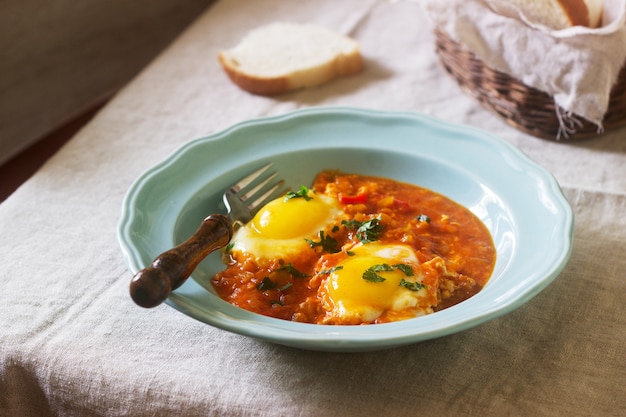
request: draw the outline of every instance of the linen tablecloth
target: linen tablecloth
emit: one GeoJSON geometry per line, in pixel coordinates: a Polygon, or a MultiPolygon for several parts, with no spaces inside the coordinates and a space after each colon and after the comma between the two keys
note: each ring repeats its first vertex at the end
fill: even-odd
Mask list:
{"type": "Polygon", "coordinates": [[[371,0],[251,1],[220,0],[203,14],[32,178],[0,206],[0,416],[143,416],[166,415],[203,416],[344,416],[462,415],[611,416],[626,415],[626,174],[626,130],[616,131],[588,141],[555,143],[534,138],[514,130],[466,96],[444,72],[433,49],[432,27],[419,2],[371,0]],[[548,288],[516,311],[461,333],[405,347],[369,353],[323,353],[288,348],[225,332],[194,320],[165,305],[145,310],[134,305],[128,294],[130,275],[115,237],[124,193],[139,175],[185,143],[250,118],[281,114],[303,107],[336,105],[427,113],[450,122],[472,125],[496,134],[515,145],[556,176],[576,214],[573,254],[565,270],[548,288]],[[217,50],[233,46],[249,29],[274,21],[312,22],[352,36],[360,42],[367,66],[364,73],[316,88],[270,98],[250,95],[231,84],[217,63],[217,50]]]}

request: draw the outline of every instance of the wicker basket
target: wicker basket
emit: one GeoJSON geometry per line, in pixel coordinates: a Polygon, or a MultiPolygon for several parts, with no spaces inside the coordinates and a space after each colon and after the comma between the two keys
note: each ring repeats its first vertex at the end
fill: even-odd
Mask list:
{"type": "MultiPolygon", "coordinates": [[[[599,136],[598,128],[594,123],[577,116],[563,117],[566,112],[555,104],[553,98],[546,93],[526,85],[509,75],[490,68],[470,51],[450,38],[447,34],[439,30],[435,30],[435,40],[436,50],[445,69],[454,77],[462,89],[477,100],[486,108],[496,113],[512,126],[524,132],[539,138],[555,140],[564,139],[584,139],[599,136]]],[[[626,125],[626,65],[621,70],[618,80],[611,93],[609,107],[604,119],[604,132],[626,125]]]]}

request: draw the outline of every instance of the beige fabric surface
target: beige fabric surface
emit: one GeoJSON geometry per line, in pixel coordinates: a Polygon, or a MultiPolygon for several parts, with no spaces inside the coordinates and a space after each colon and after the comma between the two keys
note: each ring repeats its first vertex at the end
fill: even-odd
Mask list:
{"type": "Polygon", "coordinates": [[[626,414],[626,309],[623,295],[626,291],[626,130],[621,130],[589,141],[574,143],[547,142],[515,131],[467,97],[443,71],[435,55],[430,23],[418,2],[373,0],[244,1],[222,0],[215,4],[129,85],[30,180],[0,206],[0,283],[0,416],[404,416],[427,415],[464,416],[618,416],[626,414]],[[572,258],[562,274],[543,292],[514,312],[462,333],[405,347],[378,352],[347,354],[312,352],[273,345],[213,328],[191,319],[165,305],[148,310],[135,307],[128,295],[129,274],[115,237],[123,197],[138,175],[189,141],[253,117],[282,114],[300,107],[341,105],[380,109],[424,112],[449,121],[477,126],[501,136],[555,174],[577,214],[572,258]],[[278,20],[310,21],[350,35],[360,40],[367,67],[363,74],[317,88],[270,98],[249,95],[231,84],[215,60],[218,49],[234,45],[249,28],[278,20]]]}

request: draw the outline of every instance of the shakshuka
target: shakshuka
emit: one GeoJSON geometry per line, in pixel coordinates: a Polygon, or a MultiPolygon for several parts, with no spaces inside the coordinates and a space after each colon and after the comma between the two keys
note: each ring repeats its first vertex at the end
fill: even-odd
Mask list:
{"type": "Polygon", "coordinates": [[[304,323],[348,325],[384,323],[417,317],[444,309],[467,299],[481,290],[492,274],[496,257],[496,252],[490,233],[482,222],[469,210],[444,196],[425,188],[384,178],[328,171],[317,174],[311,188],[304,186],[265,205],[250,222],[237,230],[222,256],[227,267],[213,278],[212,283],[219,296],[235,306],[267,316],[304,323]]]}

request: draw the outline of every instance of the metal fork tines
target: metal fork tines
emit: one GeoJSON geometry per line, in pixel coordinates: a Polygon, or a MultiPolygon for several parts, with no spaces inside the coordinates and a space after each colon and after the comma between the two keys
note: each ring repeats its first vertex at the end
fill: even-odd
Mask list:
{"type": "Polygon", "coordinates": [[[272,163],[271,162],[242,179],[228,189],[224,194],[223,199],[230,216],[234,222],[246,223],[251,220],[259,209],[273,199],[276,198],[286,191],[283,188],[284,180],[277,178],[277,173],[270,171],[272,163]]]}

